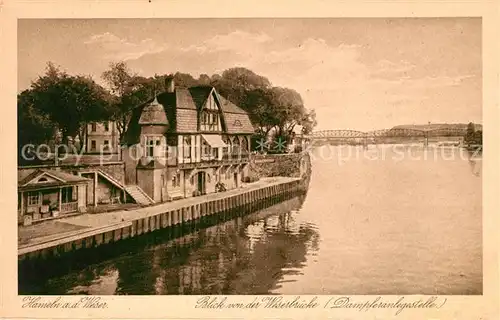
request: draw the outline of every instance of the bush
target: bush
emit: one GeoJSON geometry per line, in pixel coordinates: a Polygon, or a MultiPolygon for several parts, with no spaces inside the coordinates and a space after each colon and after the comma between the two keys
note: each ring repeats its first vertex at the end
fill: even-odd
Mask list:
{"type": "Polygon", "coordinates": [[[303,150],[302,146],[295,146],[294,150],[292,151],[295,153],[299,153],[303,152],[303,150]]]}

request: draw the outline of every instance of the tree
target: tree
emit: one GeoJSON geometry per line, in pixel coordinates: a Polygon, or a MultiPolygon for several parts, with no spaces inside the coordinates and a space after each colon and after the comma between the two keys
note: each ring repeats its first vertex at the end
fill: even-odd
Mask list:
{"type": "Polygon", "coordinates": [[[206,74],[200,74],[200,75],[197,81],[200,85],[210,85],[211,82],[211,78],[206,74]]]}
{"type": "Polygon", "coordinates": [[[156,91],[161,91],[164,86],[164,82],[163,77],[156,75],[151,78],[141,77],[131,72],[125,62],[113,62],[109,64],[109,69],[103,72],[102,77],[110,88],[112,93],[110,116],[112,120],[116,122],[117,129],[121,140],[128,127],[132,109],[150,99],[156,91]]]}
{"type": "Polygon", "coordinates": [[[226,70],[220,75],[215,74],[211,78],[211,83],[218,91],[223,96],[246,111],[250,113],[251,120],[257,130],[257,136],[254,140],[267,139],[270,133],[274,132],[275,138],[287,141],[297,125],[301,125],[304,133],[310,133],[316,124],[316,116],[314,110],[307,110],[299,93],[292,89],[277,87],[273,87],[271,83],[266,77],[259,75],[248,69],[239,67],[226,70]]]}
{"type": "Polygon", "coordinates": [[[466,143],[467,142],[472,142],[474,138],[475,128],[474,124],[471,121],[467,126],[465,138],[466,143]]]}
{"type": "Polygon", "coordinates": [[[482,145],[483,141],[482,140],[482,130],[477,130],[474,134],[474,143],[478,145],[482,145]]]}
{"type": "Polygon", "coordinates": [[[93,81],[91,78],[84,76],[71,76],[57,68],[52,63],[48,63],[47,69],[45,74],[32,83],[30,91],[32,105],[39,113],[47,116],[63,132],[63,139],[78,136],[83,140],[83,131],[87,123],[95,121],[101,121],[105,119],[109,116],[109,95],[106,90],[93,81]]]}
{"type": "Polygon", "coordinates": [[[17,105],[18,114],[17,121],[18,151],[19,156],[21,151],[25,145],[32,144],[36,145],[47,142],[54,137],[57,126],[50,118],[49,116],[40,112],[41,111],[34,106],[33,92],[29,89],[19,93],[17,105]]]}
{"type": "Polygon", "coordinates": [[[272,92],[266,89],[258,88],[248,92],[246,98],[240,106],[249,112],[250,112],[250,119],[256,128],[259,135],[265,139],[273,127],[279,125],[279,120],[278,115],[275,109],[275,105],[273,101],[272,92]]]}
{"type": "MultiPolygon", "coordinates": [[[[290,135],[297,125],[301,125],[305,134],[313,130],[316,123],[314,110],[307,110],[299,93],[289,88],[273,87],[270,81],[265,77],[245,68],[238,67],[228,69],[219,74],[215,74],[210,77],[205,74],[201,74],[198,79],[186,73],[176,72],[173,77],[177,87],[190,87],[200,85],[211,85],[223,96],[249,113],[252,124],[256,127],[258,135],[262,138],[266,139],[271,131],[275,131],[278,136],[288,140],[290,135]]],[[[113,102],[113,118],[116,122],[121,137],[126,130],[130,119],[131,110],[136,106],[145,102],[152,97],[155,92],[164,87],[164,78],[170,75],[155,76],[151,78],[140,77],[132,73],[124,62],[110,63],[110,69],[103,73],[103,78],[108,84],[114,97],[113,102]]]]}
{"type": "Polygon", "coordinates": [[[177,72],[173,75],[176,86],[186,88],[199,85],[200,83],[194,78],[189,74],[177,72]]]}
{"type": "Polygon", "coordinates": [[[271,85],[270,81],[265,77],[256,74],[248,69],[239,67],[237,68],[231,68],[226,70],[220,75],[213,75],[211,79],[211,85],[215,87],[219,93],[225,97],[230,101],[246,110],[246,111],[251,112],[248,108],[251,107],[246,101],[249,95],[252,91],[261,89],[262,90],[269,89],[271,85]]]}

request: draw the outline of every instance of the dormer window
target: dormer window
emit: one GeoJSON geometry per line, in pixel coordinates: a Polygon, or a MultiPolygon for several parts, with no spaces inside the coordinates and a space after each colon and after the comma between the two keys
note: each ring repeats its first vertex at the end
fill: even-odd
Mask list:
{"type": "Polygon", "coordinates": [[[202,110],[200,130],[205,131],[220,131],[220,122],[219,118],[220,116],[218,110],[204,110],[203,112],[202,110]]]}
{"type": "Polygon", "coordinates": [[[221,113],[214,94],[213,92],[208,98],[205,103],[202,109],[200,116],[200,131],[214,131],[216,132],[221,131],[221,119],[220,121],[221,113]]]}

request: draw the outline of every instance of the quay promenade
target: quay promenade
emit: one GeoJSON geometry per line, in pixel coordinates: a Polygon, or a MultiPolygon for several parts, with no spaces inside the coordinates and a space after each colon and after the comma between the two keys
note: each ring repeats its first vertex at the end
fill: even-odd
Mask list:
{"type": "Polygon", "coordinates": [[[220,193],[214,193],[193,198],[189,198],[142,208],[96,214],[88,213],[47,222],[29,227],[42,229],[46,226],[46,231],[39,232],[36,236],[29,237],[30,229],[21,226],[18,230],[18,239],[25,239],[19,244],[18,251],[19,260],[43,257],[50,255],[57,256],[63,253],[85,248],[95,247],[104,244],[121,240],[159,229],[181,225],[187,223],[193,223],[201,218],[214,215],[220,212],[234,209],[247,204],[300,190],[300,179],[287,177],[267,177],[253,183],[247,184],[239,188],[220,193]]]}

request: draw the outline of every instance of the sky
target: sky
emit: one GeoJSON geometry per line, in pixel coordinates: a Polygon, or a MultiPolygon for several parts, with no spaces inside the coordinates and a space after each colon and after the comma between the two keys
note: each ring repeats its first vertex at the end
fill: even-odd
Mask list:
{"type": "Polygon", "coordinates": [[[368,130],[389,128],[395,125],[406,124],[482,122],[482,87],[481,18],[412,18],[390,19],[374,18],[246,19],[124,19],[18,20],[18,90],[25,90],[44,70],[47,62],[51,61],[69,73],[89,75],[101,83],[101,75],[111,62],[125,61],[134,72],[144,76],[180,72],[194,75],[219,73],[231,67],[245,67],[268,78],[273,85],[292,88],[300,93],[307,108],[316,110],[318,125],[315,130],[338,129],[368,130]]]}

